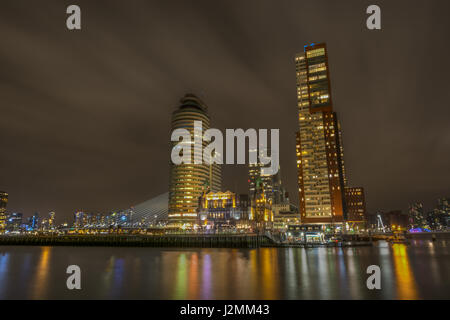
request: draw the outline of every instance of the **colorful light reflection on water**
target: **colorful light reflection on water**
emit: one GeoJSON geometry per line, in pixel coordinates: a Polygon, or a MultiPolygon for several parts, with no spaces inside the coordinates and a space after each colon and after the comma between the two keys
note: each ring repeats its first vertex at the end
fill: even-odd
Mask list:
{"type": "Polygon", "coordinates": [[[102,299],[106,298],[121,299],[406,299],[449,298],[450,279],[447,272],[450,267],[450,246],[445,242],[419,241],[410,246],[397,244],[374,247],[340,248],[311,248],[210,249],[123,248],[0,247],[0,299],[60,299],[81,298],[102,299]],[[69,264],[79,264],[82,270],[82,292],[72,292],[65,288],[66,269],[69,264]],[[382,291],[368,290],[366,286],[366,268],[372,264],[380,265],[382,273],[382,291]]]}

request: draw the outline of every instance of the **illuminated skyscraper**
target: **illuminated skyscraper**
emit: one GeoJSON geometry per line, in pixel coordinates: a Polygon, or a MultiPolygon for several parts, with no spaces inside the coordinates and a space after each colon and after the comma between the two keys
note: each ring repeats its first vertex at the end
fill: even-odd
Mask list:
{"type": "Polygon", "coordinates": [[[8,200],[8,193],[1,191],[0,192],[0,234],[3,233],[4,233],[6,226],[6,222],[7,218],[6,213],[6,208],[8,200]]]}
{"type": "Polygon", "coordinates": [[[339,123],[336,114],[333,109],[326,44],[312,44],[304,47],[304,52],[297,54],[295,58],[296,68],[299,129],[297,136],[297,146],[296,150],[297,158],[300,211],[302,223],[319,223],[326,224],[343,223],[345,208],[344,194],[345,178],[343,160],[343,150],[339,123]]]}
{"type": "MultiPolygon", "coordinates": [[[[273,204],[280,204],[286,202],[286,191],[282,185],[281,176],[281,170],[279,165],[276,174],[265,174],[261,172],[262,168],[271,166],[269,165],[264,165],[263,161],[259,160],[255,163],[249,163],[248,168],[249,176],[248,174],[249,192],[250,198],[254,198],[256,191],[256,182],[260,181],[264,190],[266,198],[271,200],[273,204]]],[[[272,151],[270,147],[266,147],[265,154],[272,154],[272,151]]],[[[257,153],[259,151],[256,149],[252,149],[248,151],[257,153]]],[[[264,145],[260,145],[258,150],[262,150],[263,146],[264,145]]],[[[266,159],[270,161],[269,157],[266,159]]]]}
{"type": "MultiPolygon", "coordinates": [[[[218,192],[221,188],[221,169],[219,164],[208,165],[203,160],[203,164],[194,164],[194,151],[202,146],[193,145],[191,156],[191,164],[184,164],[176,165],[171,162],[170,169],[169,196],[169,208],[168,214],[169,222],[173,224],[194,224],[197,220],[197,212],[199,197],[206,191],[218,192]]],[[[191,94],[187,94],[181,99],[179,107],[172,113],[172,120],[171,133],[176,129],[187,129],[191,134],[191,141],[194,141],[194,121],[201,121],[203,132],[210,128],[210,118],[208,114],[207,106],[197,97],[191,94]]],[[[203,149],[210,143],[206,141],[202,141],[203,149]]],[[[180,142],[178,142],[170,142],[171,149],[180,142]]]]}

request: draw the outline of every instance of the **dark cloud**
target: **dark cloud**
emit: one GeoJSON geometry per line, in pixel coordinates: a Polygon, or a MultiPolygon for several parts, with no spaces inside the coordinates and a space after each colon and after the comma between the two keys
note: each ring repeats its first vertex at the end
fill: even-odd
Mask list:
{"type": "MultiPolygon", "coordinates": [[[[295,130],[298,130],[293,56],[309,42],[326,42],[328,46],[335,108],[343,124],[346,167],[350,184],[365,187],[369,210],[405,208],[410,201],[423,201],[430,207],[438,196],[449,196],[450,115],[448,81],[449,68],[448,19],[449,3],[442,1],[377,1],[382,10],[382,31],[368,31],[365,27],[365,9],[370,3],[366,1],[256,1],[185,1],[75,1],[82,7],[82,31],[70,32],[65,27],[65,9],[73,1],[10,1],[0,3],[0,136],[2,149],[0,159],[0,188],[10,192],[10,210],[25,212],[56,210],[60,217],[69,218],[75,209],[102,210],[127,207],[167,191],[169,152],[168,142],[171,112],[186,91],[200,94],[208,105],[214,128],[281,128],[281,162],[283,178],[296,202],[295,130]]],[[[224,170],[224,187],[245,193],[247,180],[245,166],[226,166],[224,170]]]]}

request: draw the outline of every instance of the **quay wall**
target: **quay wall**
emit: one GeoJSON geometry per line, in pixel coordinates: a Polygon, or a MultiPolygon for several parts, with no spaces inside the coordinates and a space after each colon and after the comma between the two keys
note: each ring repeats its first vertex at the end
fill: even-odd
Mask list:
{"type": "Polygon", "coordinates": [[[37,236],[16,235],[12,236],[0,236],[0,245],[21,245],[44,246],[117,246],[140,247],[189,247],[212,248],[248,248],[269,247],[277,245],[274,241],[265,235],[69,235],[59,236],[43,235],[37,236]]]}

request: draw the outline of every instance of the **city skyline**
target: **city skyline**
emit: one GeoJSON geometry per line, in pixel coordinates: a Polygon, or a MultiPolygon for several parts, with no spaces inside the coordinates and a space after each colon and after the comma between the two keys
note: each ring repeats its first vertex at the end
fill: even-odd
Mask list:
{"type": "MultiPolygon", "coordinates": [[[[104,17],[98,21],[87,19],[87,28],[77,35],[69,35],[58,29],[57,5],[47,13],[51,18],[47,21],[41,21],[46,15],[36,7],[34,21],[43,22],[33,31],[40,43],[20,32],[31,31],[26,19],[30,12],[17,13],[20,5],[8,4],[2,14],[15,11],[15,21],[2,16],[4,45],[0,64],[11,82],[0,89],[3,96],[1,124],[5,151],[1,158],[0,189],[9,193],[8,211],[30,215],[36,211],[43,213],[55,211],[58,217],[70,218],[77,209],[109,211],[115,208],[127,208],[168,190],[168,144],[170,115],[181,94],[192,91],[208,103],[210,115],[217,128],[280,128],[282,179],[294,203],[298,203],[295,158],[296,105],[293,57],[306,44],[314,41],[327,43],[331,61],[333,94],[338,107],[343,133],[346,167],[351,168],[347,174],[351,184],[364,187],[368,211],[401,209],[405,212],[410,204],[419,201],[428,208],[434,206],[436,199],[449,195],[446,173],[448,153],[446,91],[439,89],[441,73],[433,74],[435,81],[429,84],[429,72],[425,67],[415,70],[421,73],[410,80],[408,72],[415,60],[425,59],[427,52],[419,40],[434,41],[439,48],[432,52],[445,67],[448,63],[438,46],[444,46],[430,29],[421,30],[415,39],[402,37],[402,29],[393,38],[401,39],[393,52],[391,42],[357,28],[350,34],[357,39],[333,39],[333,34],[350,28],[345,21],[334,30],[307,31],[291,19],[292,28],[270,29],[262,23],[265,16],[261,11],[247,21],[232,8],[222,15],[206,5],[201,13],[180,3],[175,6],[187,9],[188,15],[199,19],[183,31],[175,21],[181,17],[175,14],[165,35],[166,42],[141,40],[157,31],[146,28],[146,20],[140,15],[129,28],[117,29],[112,23],[120,8],[105,14],[94,4],[84,5],[92,17],[104,17]],[[219,22],[208,32],[202,27],[209,22],[209,13],[235,23],[229,31],[219,22]],[[202,30],[204,34],[202,41],[213,52],[205,52],[184,41],[202,30]],[[269,32],[268,38],[275,48],[263,46],[265,38],[256,33],[258,26],[269,32]],[[414,92],[419,88],[430,92],[426,101],[414,92]],[[390,54],[411,57],[391,62],[390,54]],[[41,49],[26,53],[28,43],[41,49]],[[59,80],[67,74],[73,75],[64,84],[59,80]],[[116,52],[104,53],[112,46],[118,46],[116,52]],[[124,61],[124,67],[114,65],[117,60],[124,61]],[[183,36],[171,39],[180,30],[183,36]],[[171,72],[163,76],[163,66],[171,72]],[[91,45],[100,38],[96,46],[98,53],[91,45]],[[428,112],[427,104],[433,106],[433,112],[428,112]],[[129,38],[129,33],[137,31],[137,35],[129,38]],[[221,55],[217,49],[228,49],[221,55]],[[213,64],[218,70],[209,70],[213,64]],[[59,45],[53,38],[63,41],[59,45]]],[[[246,166],[223,166],[224,190],[247,192],[246,166]]],[[[341,12],[348,12],[351,23],[358,24],[363,7],[351,10],[349,4],[342,4],[341,12]]],[[[320,6],[298,7],[316,17],[321,17],[320,6]]],[[[275,18],[289,17],[288,8],[281,6],[275,18]]],[[[155,24],[163,22],[149,7],[148,14],[155,14],[155,24]]],[[[126,20],[135,12],[129,9],[123,12],[126,20]]],[[[425,7],[431,11],[437,10],[432,3],[425,7]]],[[[385,8],[395,10],[399,9],[386,3],[385,8]]],[[[171,9],[162,5],[160,12],[171,9]]],[[[339,17],[330,17],[330,23],[339,17]]],[[[387,15],[385,23],[391,23],[387,15]]]]}

